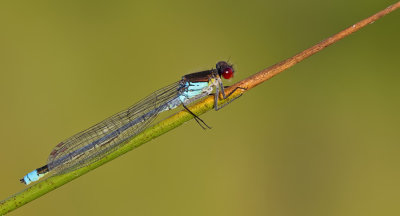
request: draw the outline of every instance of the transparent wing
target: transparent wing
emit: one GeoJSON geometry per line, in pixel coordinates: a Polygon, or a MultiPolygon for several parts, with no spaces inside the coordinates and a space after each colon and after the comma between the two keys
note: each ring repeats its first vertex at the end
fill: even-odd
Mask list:
{"type": "Polygon", "coordinates": [[[85,130],[65,140],[56,146],[51,153],[48,159],[48,167],[56,173],[73,170],[87,165],[102,158],[122,145],[124,141],[136,135],[148,127],[158,114],[163,111],[165,105],[170,101],[176,98],[179,94],[180,82],[177,82],[160,89],[127,109],[120,112],[85,130]]]}

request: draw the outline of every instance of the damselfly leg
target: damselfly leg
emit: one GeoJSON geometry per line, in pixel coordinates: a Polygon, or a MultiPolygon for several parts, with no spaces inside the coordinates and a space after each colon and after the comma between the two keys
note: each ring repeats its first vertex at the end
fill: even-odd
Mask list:
{"type": "Polygon", "coordinates": [[[219,91],[221,91],[222,96],[224,100],[228,98],[236,91],[240,89],[243,90],[248,90],[245,88],[241,87],[237,87],[233,90],[227,95],[225,95],[225,88],[229,87],[230,86],[226,86],[224,87],[221,80],[218,80],[219,85],[216,88],[216,90],[214,96],[214,107],[216,111],[220,110],[221,109],[232,102],[233,101],[237,99],[243,95],[243,93],[231,99],[227,102],[226,103],[219,107],[218,106],[219,95],[219,91]]]}

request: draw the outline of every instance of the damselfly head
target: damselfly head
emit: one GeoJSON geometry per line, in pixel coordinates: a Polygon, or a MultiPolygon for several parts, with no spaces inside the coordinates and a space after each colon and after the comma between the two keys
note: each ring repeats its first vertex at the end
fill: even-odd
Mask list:
{"type": "Polygon", "coordinates": [[[234,72],[233,66],[224,61],[221,61],[216,64],[216,68],[218,72],[219,76],[221,76],[225,79],[229,79],[233,78],[234,72]]]}

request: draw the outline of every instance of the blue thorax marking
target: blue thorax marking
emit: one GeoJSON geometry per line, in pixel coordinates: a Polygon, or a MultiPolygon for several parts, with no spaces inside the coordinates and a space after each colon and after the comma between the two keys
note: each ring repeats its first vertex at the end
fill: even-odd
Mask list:
{"type": "Polygon", "coordinates": [[[187,82],[186,84],[185,82],[186,91],[182,92],[182,93],[179,97],[182,102],[186,100],[196,96],[202,93],[204,88],[208,87],[209,83],[207,82],[187,82]]]}

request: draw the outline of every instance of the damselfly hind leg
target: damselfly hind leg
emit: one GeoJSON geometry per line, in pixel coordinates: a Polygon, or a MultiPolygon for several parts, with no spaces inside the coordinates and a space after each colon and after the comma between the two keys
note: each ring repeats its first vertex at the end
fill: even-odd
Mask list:
{"type": "Polygon", "coordinates": [[[191,111],[182,103],[182,105],[192,116],[193,114],[193,116],[196,121],[202,128],[202,129],[206,130],[207,128],[210,129],[212,128],[206,124],[203,120],[191,111]],[[200,123],[202,123],[207,127],[205,127],[200,123]]]}

